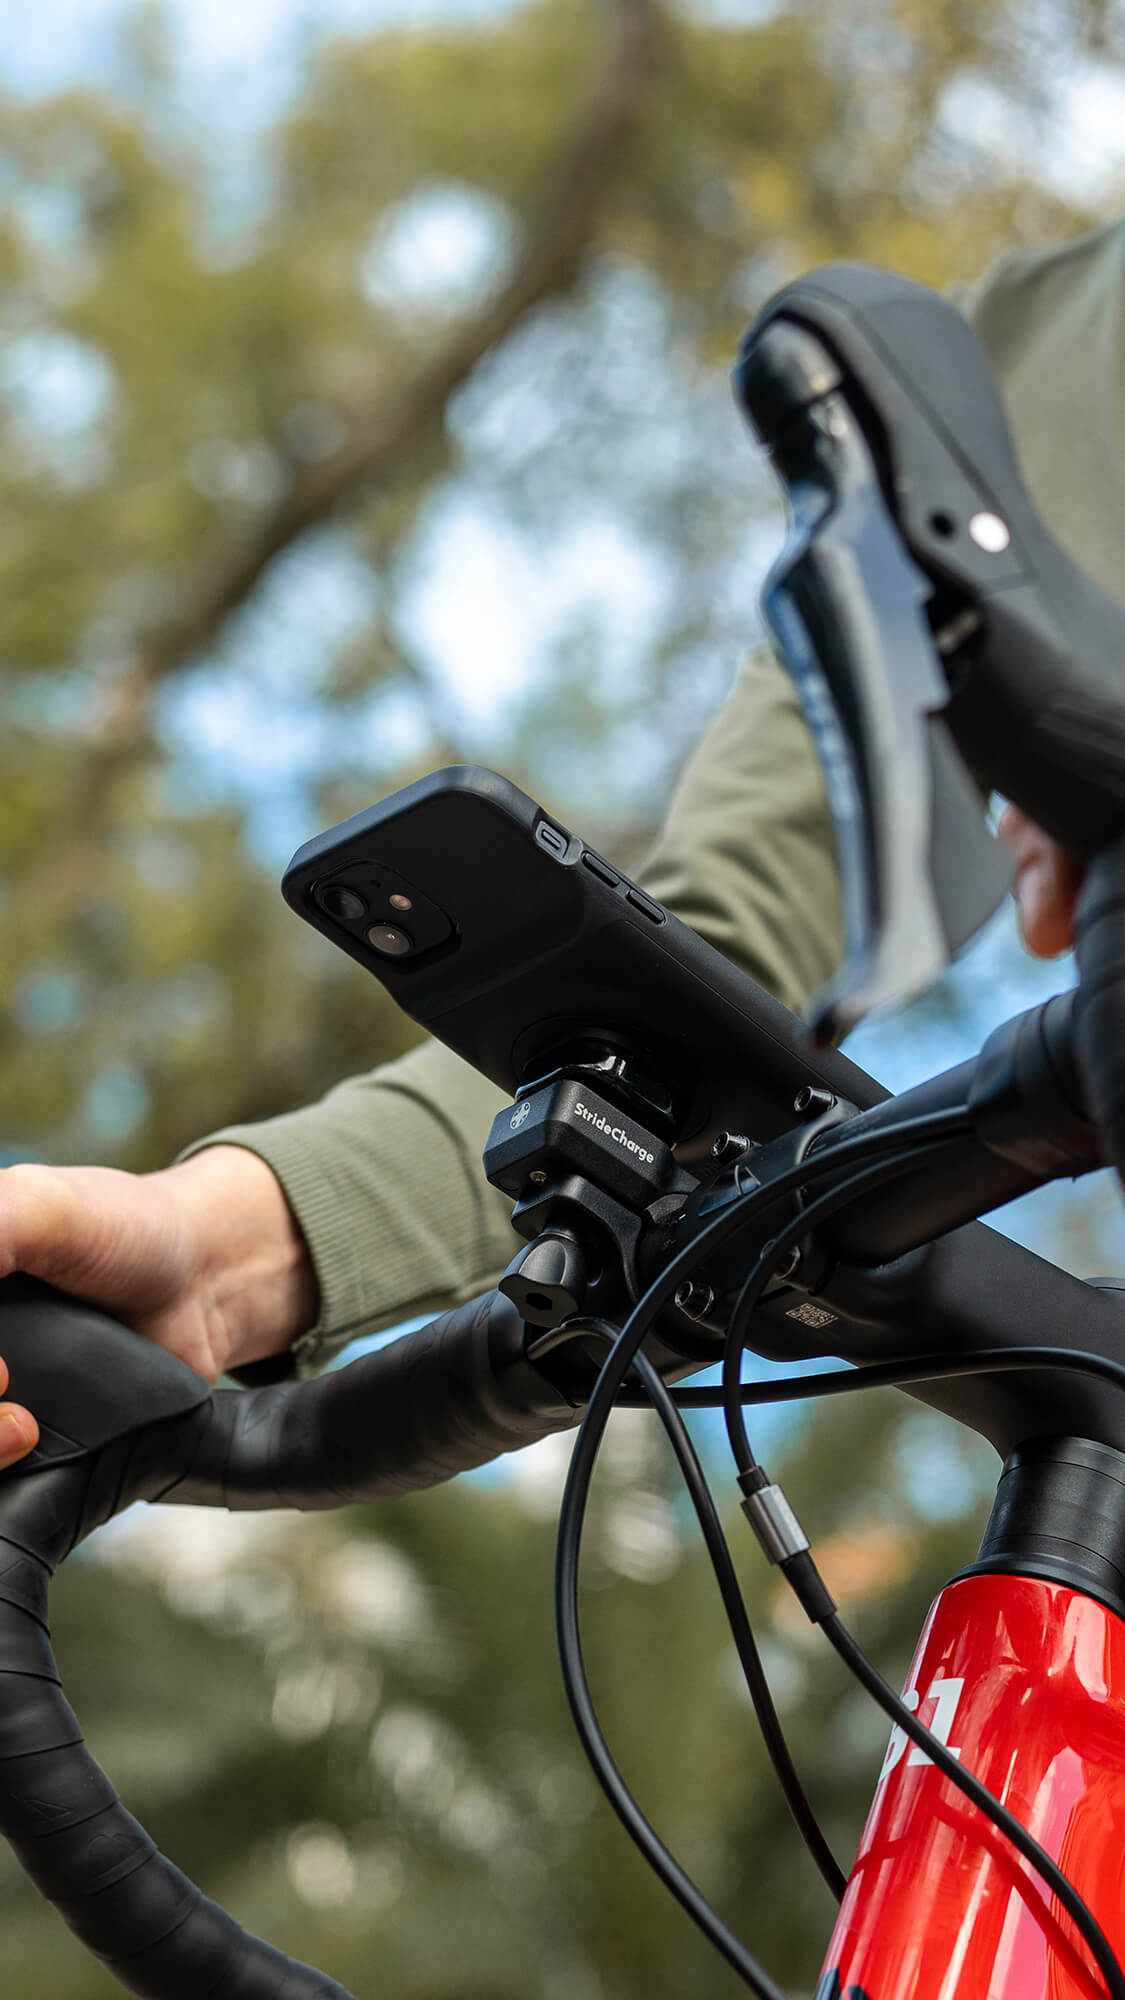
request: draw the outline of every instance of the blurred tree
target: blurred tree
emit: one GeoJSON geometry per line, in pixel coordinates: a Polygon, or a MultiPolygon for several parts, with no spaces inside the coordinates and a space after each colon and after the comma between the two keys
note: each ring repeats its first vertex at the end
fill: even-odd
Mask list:
{"type": "MultiPolygon", "coordinates": [[[[241,849],[243,795],[289,764],[305,782],[290,824],[368,796],[407,772],[456,752],[457,724],[411,627],[410,600],[441,531],[473,509],[537,568],[632,564],[631,622],[625,631],[572,599],[541,666],[495,731],[492,752],[571,809],[599,798],[605,759],[627,747],[635,773],[625,806],[640,818],[717,695],[751,627],[749,530],[769,509],[761,475],[731,418],[721,376],[746,311],[786,272],[830,254],[877,256],[939,282],[973,273],[1002,245],[1083,224],[1021,161],[965,150],[950,107],[963,80],[982,79],[1030,118],[1045,118],[1042,51],[1019,6],[991,0],[926,9],[880,0],[848,14],[806,3],[740,28],[660,9],[655,0],[555,0],[467,28],[387,33],[315,49],[303,94],[270,138],[271,192],[249,220],[222,195],[221,164],[176,111],[176,80],[158,9],[138,17],[132,97],[89,92],[0,107],[0,370],[3,708],[0,865],[9,948],[0,1065],[8,1151],[152,1163],[208,1122],[299,1101],[349,1065],[397,1048],[404,1033],[367,982],[300,935],[241,849]],[[885,87],[868,89],[876,39],[885,87]]],[[[1073,51],[1094,34],[1076,14],[1073,51]]]]}
{"type": "MultiPolygon", "coordinates": [[[[1088,224],[1042,176],[1059,76],[1113,33],[1096,5],[1030,12],[1015,0],[798,1],[740,23],[649,0],[551,0],[464,27],[389,32],[314,46],[299,98],[270,134],[265,196],[240,206],[209,136],[191,127],[159,9],[139,13],[123,89],[0,103],[0,904],[7,934],[0,1072],[6,1154],[155,1165],[207,1125],[275,1110],[402,1046],[408,1032],[371,985],[286,916],[260,857],[479,739],[435,666],[418,592],[457,547],[466,574],[499,548],[508,580],[555,606],[513,699],[489,720],[489,754],[594,831],[635,839],[754,628],[751,596],[773,503],[729,411],[724,369],[745,318],[793,270],[827,256],[870,256],[940,284],[974,275],[1000,249],[1088,224]],[[628,575],[627,615],[576,584],[578,573],[628,575]]],[[[98,1751],[161,1841],[244,1919],[356,1985],[404,2000],[623,2000],[731,1993],[734,1984],[635,1860],[581,1767],[552,1664],[542,1455],[507,1489],[435,1494],[371,1519],[283,1522],[200,1569],[176,1540],[131,1545],[140,1576],[83,1565],[59,1587],[59,1658],[98,1751]]],[[[658,1460],[634,1424],[611,1456],[593,1524],[588,1617],[594,1679],[614,1744],[655,1820],[778,1974],[810,1990],[830,1914],[766,1775],[713,1597],[658,1460]]],[[[982,1469],[891,1401],[819,1418],[797,1449],[793,1491],[841,1564],[840,1593],[891,1672],[903,1669],[925,1596],[969,1546],[959,1513],[982,1492],[982,1469]]],[[[793,1624],[749,1559],[748,1583],[801,1763],[842,1858],[855,1843],[883,1729],[793,1624]]],[[[8,1985],[35,2000],[106,2000],[112,1989],[4,1861],[0,1881],[8,1985]]]]}

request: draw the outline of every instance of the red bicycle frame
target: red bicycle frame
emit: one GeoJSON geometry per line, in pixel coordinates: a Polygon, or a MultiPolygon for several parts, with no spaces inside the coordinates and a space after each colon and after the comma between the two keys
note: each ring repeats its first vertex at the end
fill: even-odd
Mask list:
{"type": "MultiPolygon", "coordinates": [[[[1125,1958],[1125,1620],[1086,1593],[1033,1575],[970,1575],[944,1589],[931,1610],[907,1681],[906,1702],[1025,1825],[1061,1867],[1092,1910],[1116,1952],[1125,1958]]],[[[817,2000],[1103,2000],[1104,1985],[1070,1921],[1015,1850],[896,1727],[827,1955],[817,2000]]]]}

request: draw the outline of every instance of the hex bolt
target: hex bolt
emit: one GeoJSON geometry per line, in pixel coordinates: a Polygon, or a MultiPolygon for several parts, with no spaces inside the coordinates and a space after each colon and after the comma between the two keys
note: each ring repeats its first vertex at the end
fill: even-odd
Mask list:
{"type": "Polygon", "coordinates": [[[797,1092],[792,1109],[800,1116],[810,1118],[821,1114],[831,1109],[837,1101],[833,1093],[821,1087],[806,1084],[797,1092]]]}
{"type": "Polygon", "coordinates": [[[714,1295],[711,1287],[704,1282],[688,1280],[681,1284],[674,1296],[674,1304],[686,1317],[698,1321],[705,1320],[714,1305],[714,1295]]]}
{"type": "Polygon", "coordinates": [[[721,1164],[742,1155],[749,1150],[752,1143],[748,1137],[739,1133],[724,1130],[718,1134],[712,1145],[712,1157],[721,1164]]]}

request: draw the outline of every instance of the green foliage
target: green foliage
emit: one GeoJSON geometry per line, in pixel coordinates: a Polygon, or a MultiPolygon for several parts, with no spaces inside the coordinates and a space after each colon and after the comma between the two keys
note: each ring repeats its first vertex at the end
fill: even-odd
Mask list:
{"type": "MultiPolygon", "coordinates": [[[[0,905],[5,937],[0,1063],[3,1155],[157,1166],[202,1129],[302,1102],[351,1069],[399,1052],[407,1032],[371,983],[290,919],[260,858],[464,748],[465,724],[410,621],[410,593],[451,509],[473,504],[547,579],[591,523],[651,576],[652,615],[627,646],[580,592],[532,659],[485,752],[597,836],[635,842],[754,627],[748,573],[771,498],[730,413],[723,376],[742,323],[777,282],[821,257],[869,256],[941,284],[974,276],[999,249],[1088,225],[1021,162],[962,142],[949,109],[955,85],[983,80],[1030,133],[1047,128],[1043,56],[1017,0],[795,0],[748,26],[718,26],[690,7],[660,13],[652,78],[624,151],[609,160],[581,242],[476,364],[435,384],[405,445],[342,486],[326,480],[375,413],[388,425],[417,371],[437,362],[534,237],[564,150],[609,62],[598,0],[547,0],[472,26],[369,35],[313,48],[300,94],[267,142],[269,197],[252,209],[225,206],[210,136],[184,119],[159,9],[137,16],[133,95],[89,89],[35,104],[0,101],[0,905]],[[404,286],[390,250],[437,195],[468,200],[488,250],[474,284],[404,286]],[[347,579],[347,617],[315,595],[319,573],[347,579]]],[[[380,1517],[283,1523],[204,1574],[173,1553],[76,1568],[58,1589],[59,1659],[97,1750],[158,1839],[246,1922],[356,1985],[401,2000],[625,2000],[730,1993],[734,1983],[656,1888],[593,1792],[564,1714],[549,1635],[550,1528],[526,1491],[474,1487],[411,1501],[380,1517]]],[[[829,1914],[763,1766],[707,1575],[681,1540],[661,1461],[621,1448],[597,1507],[587,1615],[592,1673],[612,1740],[655,1821],[781,1977],[811,1985],[829,1914]]],[[[799,1448],[793,1492],[833,1548],[878,1554],[891,1589],[855,1585],[860,1631],[899,1672],[926,1596],[969,1547],[956,1507],[922,1504],[906,1476],[896,1404],[878,1414],[834,1409],[799,1448]]],[[[745,1560],[801,1765],[842,1858],[855,1843],[882,1733],[745,1560]]],[[[5,1863],[0,1875],[7,1988],[36,2000],[106,2000],[112,1989],[5,1863]]],[[[1104,9],[1051,10],[1051,75],[1107,37],[1104,9]]]]}

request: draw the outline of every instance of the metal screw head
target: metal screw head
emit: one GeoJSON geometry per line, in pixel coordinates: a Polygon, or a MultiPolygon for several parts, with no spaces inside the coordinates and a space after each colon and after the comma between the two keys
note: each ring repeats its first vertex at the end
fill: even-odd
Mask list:
{"type": "Polygon", "coordinates": [[[674,1296],[674,1302],[677,1308],[688,1317],[694,1320],[704,1320],[714,1305],[714,1295],[710,1286],[704,1282],[689,1281],[680,1285],[674,1296]]]}
{"type": "Polygon", "coordinates": [[[969,535],[976,545],[987,553],[1001,553],[1009,547],[1011,539],[1010,530],[1001,517],[988,511],[981,511],[972,516],[968,524],[969,535]]]}
{"type": "Polygon", "coordinates": [[[837,1102],[833,1093],[821,1087],[813,1085],[805,1085],[795,1095],[793,1109],[801,1117],[812,1118],[826,1112],[837,1102]]]}
{"type": "Polygon", "coordinates": [[[739,1157],[749,1150],[751,1142],[744,1134],[722,1131],[717,1136],[712,1145],[712,1157],[720,1163],[739,1157]]]}
{"type": "Polygon", "coordinates": [[[548,1175],[546,1171],[541,1169],[533,1169],[528,1176],[530,1183],[536,1186],[540,1186],[545,1185],[548,1179],[548,1175]]]}

